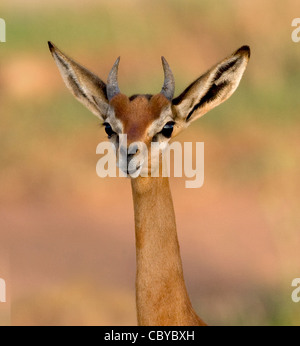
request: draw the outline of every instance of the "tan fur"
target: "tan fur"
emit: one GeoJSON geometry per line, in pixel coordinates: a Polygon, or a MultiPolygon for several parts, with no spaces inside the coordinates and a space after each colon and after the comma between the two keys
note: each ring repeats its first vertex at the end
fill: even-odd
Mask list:
{"type": "Polygon", "coordinates": [[[149,100],[143,96],[137,96],[131,103],[127,96],[123,94],[117,94],[111,101],[111,105],[114,109],[115,115],[123,124],[123,132],[127,134],[127,141],[128,145],[136,141],[141,141],[150,142],[152,138],[147,138],[147,130],[154,120],[159,119],[162,109],[167,106],[169,102],[163,95],[159,94],[155,95],[149,100]]]}
{"type": "Polygon", "coordinates": [[[139,177],[132,180],[132,187],[135,217],[137,264],[136,292],[138,324],[141,325],[171,326],[205,325],[205,323],[197,316],[192,307],[187,293],[184,281],[179,246],[177,236],[174,209],[169,184],[168,178],[145,178],[139,177]]]}

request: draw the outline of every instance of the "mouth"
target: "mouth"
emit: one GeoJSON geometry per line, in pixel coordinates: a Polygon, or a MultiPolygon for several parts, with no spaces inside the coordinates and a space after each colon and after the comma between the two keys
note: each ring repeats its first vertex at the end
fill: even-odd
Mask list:
{"type": "Polygon", "coordinates": [[[138,166],[133,170],[129,171],[127,167],[127,169],[126,174],[131,176],[138,172],[142,166],[141,164],[138,166]]]}

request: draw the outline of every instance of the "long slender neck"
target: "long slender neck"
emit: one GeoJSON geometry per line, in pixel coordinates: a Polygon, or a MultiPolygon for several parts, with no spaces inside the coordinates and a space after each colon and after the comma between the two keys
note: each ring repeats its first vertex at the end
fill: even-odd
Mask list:
{"type": "Polygon", "coordinates": [[[168,178],[139,177],[131,180],[134,205],[135,221],[136,243],[137,266],[136,289],[137,311],[138,325],[204,325],[203,321],[196,315],[191,305],[184,282],[182,266],[176,228],[174,209],[170,190],[168,178]]]}

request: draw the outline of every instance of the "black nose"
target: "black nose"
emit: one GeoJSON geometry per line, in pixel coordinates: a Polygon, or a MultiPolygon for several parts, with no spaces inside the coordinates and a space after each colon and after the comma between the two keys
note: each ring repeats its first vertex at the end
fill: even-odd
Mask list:
{"type": "Polygon", "coordinates": [[[138,150],[138,145],[136,144],[132,145],[131,144],[127,151],[127,155],[128,159],[130,159],[135,155],[138,153],[139,149],[138,150]]]}
{"type": "Polygon", "coordinates": [[[120,155],[123,157],[127,156],[127,161],[129,162],[139,151],[138,145],[134,144],[135,145],[131,144],[129,148],[128,148],[121,146],[120,149],[120,155]]]}

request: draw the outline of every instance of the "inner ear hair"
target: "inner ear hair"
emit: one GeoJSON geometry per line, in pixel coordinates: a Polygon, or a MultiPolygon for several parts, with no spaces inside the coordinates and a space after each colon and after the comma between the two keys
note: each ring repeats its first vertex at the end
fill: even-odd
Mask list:
{"type": "Polygon", "coordinates": [[[225,81],[217,85],[216,83],[213,83],[211,87],[209,88],[207,92],[193,108],[191,109],[186,118],[186,121],[189,121],[190,118],[197,109],[201,108],[205,103],[214,101],[220,94],[221,90],[226,87],[229,83],[225,81]]]}
{"type": "Polygon", "coordinates": [[[78,100],[88,108],[93,113],[103,121],[106,115],[108,104],[106,89],[106,84],[97,76],[86,68],[79,64],[59,50],[57,47],[50,42],[48,42],[50,51],[57,65],[61,75],[67,87],[75,97],[78,100]]]}
{"type": "Polygon", "coordinates": [[[186,88],[183,93],[173,100],[172,102],[180,118],[186,121],[193,121],[203,115],[211,109],[222,103],[230,97],[236,89],[241,79],[247,65],[250,55],[250,50],[248,46],[243,46],[232,55],[216,65],[186,88]]]}

